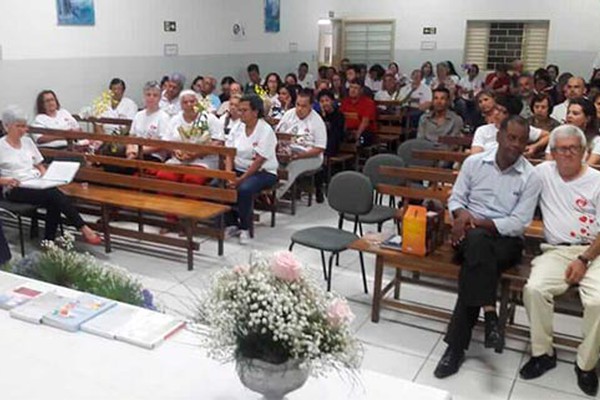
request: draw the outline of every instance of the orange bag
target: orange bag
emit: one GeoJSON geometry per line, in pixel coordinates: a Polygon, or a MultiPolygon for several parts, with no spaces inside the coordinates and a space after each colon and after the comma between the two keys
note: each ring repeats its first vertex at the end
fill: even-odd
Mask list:
{"type": "Polygon", "coordinates": [[[427,234],[427,209],[421,206],[409,205],[403,217],[402,228],[402,252],[420,256],[425,256],[427,252],[426,240],[427,234]]]}

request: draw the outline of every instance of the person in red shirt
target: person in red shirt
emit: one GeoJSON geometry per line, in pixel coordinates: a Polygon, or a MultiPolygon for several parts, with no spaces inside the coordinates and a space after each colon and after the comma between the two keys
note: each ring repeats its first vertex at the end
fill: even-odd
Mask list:
{"type": "Polygon", "coordinates": [[[373,135],[377,128],[376,119],[376,106],[374,101],[367,96],[363,95],[363,83],[359,80],[355,79],[349,82],[348,96],[342,99],[340,110],[345,116],[345,126],[346,130],[357,143],[361,146],[367,146],[372,143],[373,135]]]}
{"type": "Polygon", "coordinates": [[[496,68],[495,72],[490,74],[486,77],[485,84],[486,89],[491,90],[496,93],[501,93],[505,94],[508,93],[510,84],[510,77],[508,74],[508,70],[507,66],[503,64],[499,64],[496,68]]]}

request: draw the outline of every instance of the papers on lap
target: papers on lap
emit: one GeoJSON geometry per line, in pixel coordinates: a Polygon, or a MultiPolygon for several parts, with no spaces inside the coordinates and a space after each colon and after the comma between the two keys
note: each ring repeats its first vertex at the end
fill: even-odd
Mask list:
{"type": "Polygon", "coordinates": [[[43,177],[22,181],[19,186],[23,188],[36,189],[46,189],[71,183],[80,167],[80,163],[76,162],[58,161],[53,161],[48,168],[43,177]]]}

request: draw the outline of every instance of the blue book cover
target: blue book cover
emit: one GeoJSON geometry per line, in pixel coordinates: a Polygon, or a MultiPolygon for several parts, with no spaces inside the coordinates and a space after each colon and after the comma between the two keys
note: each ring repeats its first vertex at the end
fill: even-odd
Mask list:
{"type": "Polygon", "coordinates": [[[44,316],[42,320],[42,323],[61,329],[74,332],[79,330],[81,324],[95,317],[116,305],[116,302],[103,298],[88,294],[84,294],[73,300],[67,301],[44,316]]]}

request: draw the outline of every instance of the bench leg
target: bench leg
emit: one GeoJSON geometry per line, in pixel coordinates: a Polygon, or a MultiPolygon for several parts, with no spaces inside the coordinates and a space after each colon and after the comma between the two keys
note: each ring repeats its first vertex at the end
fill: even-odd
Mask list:
{"type": "Polygon", "coordinates": [[[219,231],[218,246],[218,254],[219,256],[223,256],[224,252],[224,226],[225,222],[224,221],[224,215],[222,215],[218,217],[217,223],[219,231]]]}
{"type": "Polygon", "coordinates": [[[295,243],[293,242],[291,242],[289,247],[288,249],[291,253],[293,248],[293,247],[295,243]]]}
{"type": "Polygon", "coordinates": [[[400,290],[401,284],[402,272],[400,269],[396,269],[396,271],[394,281],[394,299],[399,301],[400,297],[400,290]]]}
{"type": "Polygon", "coordinates": [[[105,248],[105,252],[108,253],[112,252],[111,244],[110,229],[109,225],[110,213],[109,207],[105,205],[102,205],[102,228],[104,236],[105,248]]]}
{"type": "Polygon", "coordinates": [[[383,257],[378,254],[376,258],[375,269],[375,273],[372,304],[371,319],[374,323],[379,322],[380,316],[382,285],[383,275],[383,257]]]}
{"type": "Polygon", "coordinates": [[[30,235],[30,239],[34,239],[38,237],[39,235],[39,220],[37,212],[32,216],[31,220],[30,235]]]}
{"type": "Polygon", "coordinates": [[[291,190],[291,215],[295,216],[296,212],[296,206],[297,188],[297,184],[295,181],[292,185],[291,190]]]}
{"type": "Polygon", "coordinates": [[[187,253],[188,271],[193,271],[193,253],[194,249],[193,244],[193,233],[194,221],[191,219],[185,222],[185,227],[187,243],[187,253]]]}
{"type": "MultiPolygon", "coordinates": [[[[508,318],[508,314],[509,312],[508,307],[510,291],[510,280],[506,279],[502,279],[500,284],[501,286],[500,307],[499,312],[499,318],[498,322],[500,329],[500,333],[502,337],[501,343],[504,343],[505,330],[508,318]]],[[[495,349],[495,353],[503,353],[503,346],[495,349]]]]}

